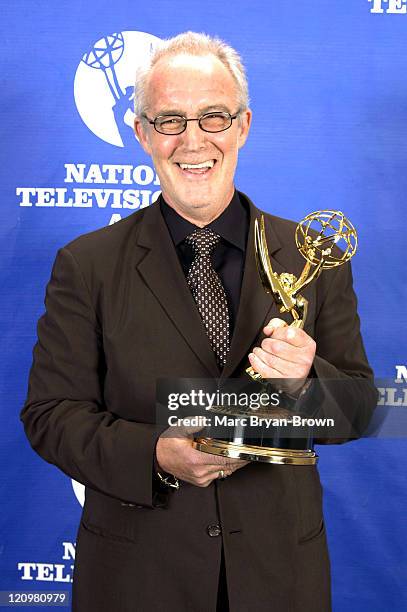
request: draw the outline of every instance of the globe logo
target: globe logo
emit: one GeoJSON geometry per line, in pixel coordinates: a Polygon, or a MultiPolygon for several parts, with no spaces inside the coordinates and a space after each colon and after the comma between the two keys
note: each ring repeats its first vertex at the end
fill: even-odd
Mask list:
{"type": "Polygon", "coordinates": [[[96,42],[83,56],[76,71],[74,82],[74,99],[79,114],[86,125],[96,136],[108,143],[119,147],[134,146],[134,140],[133,123],[134,119],[133,104],[135,75],[138,68],[144,64],[155,47],[160,42],[159,38],[148,33],[133,31],[124,31],[105,36],[96,42]]]}

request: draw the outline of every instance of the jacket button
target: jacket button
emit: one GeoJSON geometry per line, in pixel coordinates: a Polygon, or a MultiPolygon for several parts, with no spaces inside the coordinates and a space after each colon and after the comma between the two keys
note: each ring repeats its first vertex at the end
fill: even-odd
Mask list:
{"type": "Polygon", "coordinates": [[[207,532],[210,537],[216,537],[220,535],[221,533],[221,527],[218,525],[209,525],[207,528],[207,532]]]}

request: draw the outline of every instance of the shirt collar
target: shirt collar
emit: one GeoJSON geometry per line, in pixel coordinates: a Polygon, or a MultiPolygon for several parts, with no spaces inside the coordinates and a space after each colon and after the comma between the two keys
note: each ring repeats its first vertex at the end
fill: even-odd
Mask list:
{"type": "MultiPolygon", "coordinates": [[[[249,225],[249,215],[236,190],[229,204],[219,217],[206,226],[208,228],[220,235],[222,239],[245,252],[247,236],[249,225]]],[[[177,246],[190,234],[198,227],[185,219],[166,203],[162,195],[160,197],[160,204],[161,212],[167,225],[174,244],[177,246]]]]}

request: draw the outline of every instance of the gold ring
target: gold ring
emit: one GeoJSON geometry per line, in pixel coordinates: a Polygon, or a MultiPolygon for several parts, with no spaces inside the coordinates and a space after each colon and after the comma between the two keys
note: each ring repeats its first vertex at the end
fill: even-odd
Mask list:
{"type": "Polygon", "coordinates": [[[222,469],[221,471],[220,469],[218,477],[219,479],[223,479],[227,476],[225,476],[225,473],[222,469]]]}

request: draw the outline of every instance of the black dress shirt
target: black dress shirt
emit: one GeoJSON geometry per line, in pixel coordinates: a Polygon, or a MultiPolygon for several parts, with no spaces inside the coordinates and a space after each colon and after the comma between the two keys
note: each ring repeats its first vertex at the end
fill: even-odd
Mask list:
{"type": "MultiPolygon", "coordinates": [[[[232,200],[220,216],[205,227],[220,235],[221,239],[212,254],[214,268],[219,276],[224,287],[228,303],[229,311],[230,337],[231,339],[236,320],[240,297],[244,266],[247,238],[249,227],[249,213],[240,199],[236,189],[232,200]]],[[[185,242],[185,238],[198,227],[184,218],[165,202],[164,198],[160,195],[160,203],[161,211],[175,246],[185,276],[187,276],[194,258],[193,247],[185,242]]]]}

